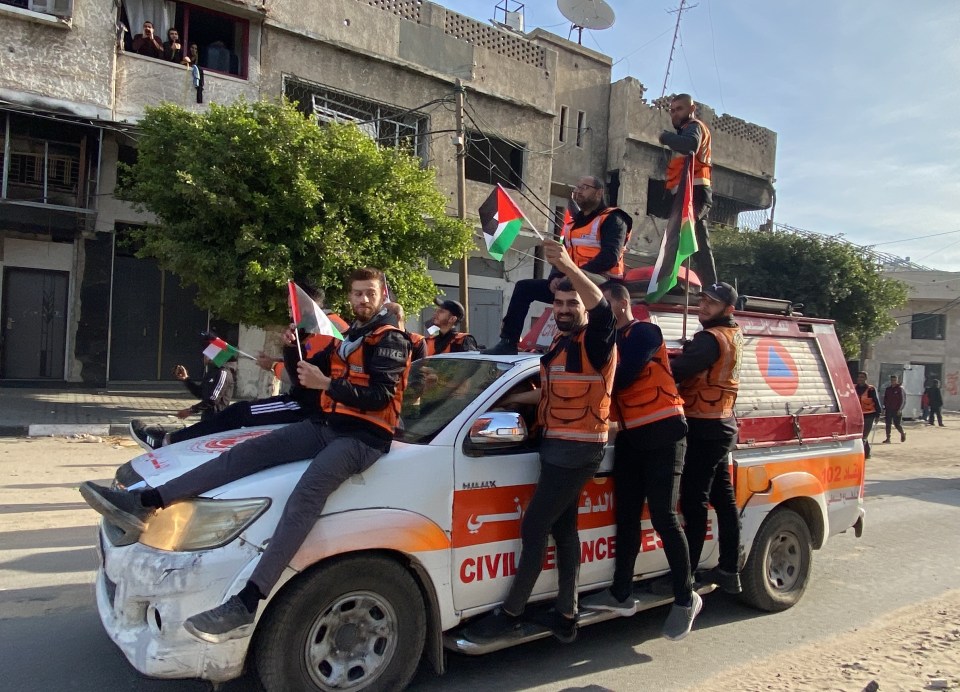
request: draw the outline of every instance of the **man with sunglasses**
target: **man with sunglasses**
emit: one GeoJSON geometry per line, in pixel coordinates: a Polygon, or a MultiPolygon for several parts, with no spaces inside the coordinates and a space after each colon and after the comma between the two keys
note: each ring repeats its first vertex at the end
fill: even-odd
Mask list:
{"type": "MultiPolygon", "coordinates": [[[[632,226],[632,218],[618,207],[610,207],[605,204],[603,181],[593,175],[579,178],[571,197],[579,208],[578,212],[563,225],[562,241],[573,263],[599,285],[610,279],[622,278],[624,274],[624,251],[632,226]]],[[[517,353],[517,348],[530,305],[535,301],[552,305],[557,286],[564,277],[554,268],[546,279],[523,279],[516,283],[501,329],[500,342],[482,352],[494,355],[512,355],[517,353]]]]}

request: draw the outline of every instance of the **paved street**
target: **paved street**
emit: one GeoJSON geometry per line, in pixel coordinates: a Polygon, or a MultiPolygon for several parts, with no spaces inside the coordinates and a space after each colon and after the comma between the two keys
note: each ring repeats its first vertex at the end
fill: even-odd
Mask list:
{"type": "MultiPolygon", "coordinates": [[[[849,533],[838,537],[814,557],[813,581],[800,605],[781,614],[760,614],[719,593],[709,596],[692,636],[678,644],[658,638],[665,609],[584,629],[577,643],[568,647],[545,641],[478,658],[449,656],[449,673],[441,679],[423,671],[414,681],[415,690],[583,690],[690,689],[724,669],[749,662],[759,662],[781,651],[865,626],[890,612],[960,587],[960,569],[955,556],[956,537],[960,532],[960,466],[955,451],[960,445],[960,417],[950,416],[946,428],[909,427],[907,444],[875,445],[874,459],[868,465],[866,534],[859,540],[849,533]]],[[[107,479],[117,465],[137,454],[137,448],[59,440],[0,438],[0,678],[3,688],[15,690],[139,690],[162,692],[205,690],[211,686],[197,681],[156,681],[140,678],[103,634],[93,604],[95,515],[83,505],[74,487],[83,479],[107,479]]],[[[221,687],[229,692],[257,689],[251,680],[241,680],[221,687]]]]}

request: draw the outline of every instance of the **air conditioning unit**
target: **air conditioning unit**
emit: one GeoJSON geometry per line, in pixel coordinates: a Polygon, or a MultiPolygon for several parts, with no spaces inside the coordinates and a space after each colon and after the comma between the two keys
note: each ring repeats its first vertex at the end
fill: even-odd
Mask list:
{"type": "Polygon", "coordinates": [[[54,15],[60,17],[72,17],[73,4],[73,0],[29,0],[28,9],[36,12],[54,15]]]}

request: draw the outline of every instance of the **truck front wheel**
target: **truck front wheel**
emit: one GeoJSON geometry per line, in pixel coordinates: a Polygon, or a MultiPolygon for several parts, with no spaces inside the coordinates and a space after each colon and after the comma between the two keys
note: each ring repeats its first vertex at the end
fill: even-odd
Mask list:
{"type": "Polygon", "coordinates": [[[762,611],[778,612],[791,607],[799,601],[807,587],[812,557],[812,541],[809,529],[802,517],[790,509],[782,508],[773,511],[762,524],[753,543],[748,560],[741,575],[743,589],[740,599],[762,611]]]}
{"type": "Polygon", "coordinates": [[[297,690],[402,690],[414,675],[424,647],[426,626],[424,602],[416,582],[405,568],[393,560],[379,557],[346,558],[302,576],[273,603],[257,637],[255,660],[259,678],[268,692],[297,690]]]}

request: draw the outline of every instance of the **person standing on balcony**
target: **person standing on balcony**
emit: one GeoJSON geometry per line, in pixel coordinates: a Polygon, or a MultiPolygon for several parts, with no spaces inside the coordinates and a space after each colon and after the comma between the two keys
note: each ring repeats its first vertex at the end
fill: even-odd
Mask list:
{"type": "Polygon", "coordinates": [[[184,53],[182,45],[179,38],[179,32],[174,28],[168,29],[168,40],[163,44],[164,54],[163,56],[166,61],[177,63],[182,63],[184,59],[184,53]]]}
{"type": "Polygon", "coordinates": [[[134,52],[140,55],[153,58],[160,59],[164,59],[164,47],[154,34],[154,27],[151,21],[145,21],[143,25],[143,33],[138,34],[134,37],[132,47],[134,52]]]}

